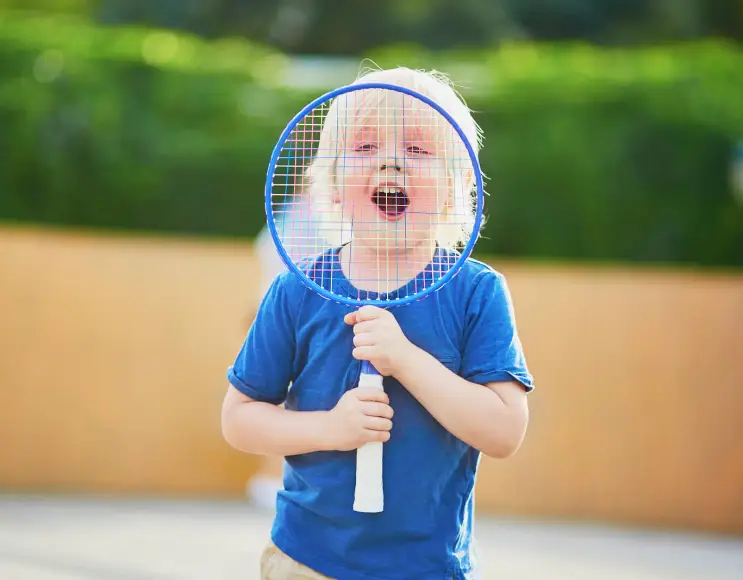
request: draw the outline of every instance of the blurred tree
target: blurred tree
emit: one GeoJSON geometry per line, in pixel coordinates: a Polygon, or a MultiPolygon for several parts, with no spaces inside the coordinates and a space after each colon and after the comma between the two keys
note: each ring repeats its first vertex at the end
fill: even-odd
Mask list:
{"type": "Polygon", "coordinates": [[[251,0],[240,2],[229,0],[159,0],[155,2],[148,0],[98,0],[99,8],[97,12],[98,19],[105,23],[137,23],[154,25],[158,27],[184,29],[209,37],[239,35],[265,40],[268,24],[275,19],[279,3],[269,0],[251,0]]]}
{"type": "Polygon", "coordinates": [[[705,24],[705,33],[714,34],[728,37],[743,41],[743,2],[740,0],[704,0],[700,5],[700,11],[702,19],[705,24]]]}
{"type": "Polygon", "coordinates": [[[206,36],[241,35],[299,53],[328,54],[357,54],[377,45],[403,41],[419,43],[433,48],[489,44],[503,36],[513,23],[501,3],[484,0],[460,0],[454,9],[451,0],[380,0],[372,3],[365,0],[348,0],[342,3],[332,0],[256,0],[241,3],[228,0],[166,0],[156,3],[145,0],[100,0],[100,18],[105,22],[145,22],[165,27],[184,28],[206,36]]]}
{"type": "Polygon", "coordinates": [[[242,36],[299,54],[357,55],[376,47],[393,43],[416,43],[433,50],[498,44],[501,40],[525,37],[552,40],[581,39],[602,44],[635,44],[712,35],[743,40],[743,2],[739,0],[377,0],[362,0],[157,0],[0,0],[0,10],[9,8],[86,13],[105,23],[136,23],[187,30],[207,37],[242,36]]]}
{"type": "Polygon", "coordinates": [[[505,0],[505,4],[512,15],[529,32],[530,36],[550,40],[556,40],[569,38],[590,40],[600,42],[606,39],[614,26],[634,21],[643,21],[647,15],[649,2],[645,0],[561,0],[557,2],[553,0],[505,0]]]}
{"type": "Polygon", "coordinates": [[[99,0],[0,0],[0,10],[29,10],[55,12],[64,13],[66,12],[78,14],[92,14],[99,4],[99,0]]]}

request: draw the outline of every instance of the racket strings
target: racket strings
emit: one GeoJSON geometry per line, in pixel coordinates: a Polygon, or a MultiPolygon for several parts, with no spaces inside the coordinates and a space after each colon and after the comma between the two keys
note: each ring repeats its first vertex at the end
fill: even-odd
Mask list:
{"type": "Polygon", "coordinates": [[[455,262],[449,257],[457,254],[438,238],[445,229],[464,232],[471,221],[472,161],[456,130],[436,109],[415,98],[383,89],[366,89],[346,93],[313,109],[297,122],[281,149],[271,177],[271,204],[275,230],[289,260],[310,270],[315,282],[333,294],[361,300],[370,295],[384,296],[391,301],[424,291],[449,271],[455,262]]]}

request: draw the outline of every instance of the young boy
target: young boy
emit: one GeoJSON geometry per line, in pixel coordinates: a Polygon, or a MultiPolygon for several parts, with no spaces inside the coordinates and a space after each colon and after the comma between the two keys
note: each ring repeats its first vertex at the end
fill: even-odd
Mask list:
{"type": "MultiPolygon", "coordinates": [[[[476,576],[472,535],[475,477],[481,452],[498,459],[510,456],[520,447],[528,420],[526,393],[533,388],[515,324],[513,307],[504,276],[471,258],[441,290],[404,308],[386,310],[371,306],[352,309],[316,295],[291,273],[281,274],[270,288],[234,365],[228,371],[229,386],[222,413],[223,434],[231,446],[248,453],[286,456],[284,489],[279,492],[271,542],[262,557],[262,579],[329,578],[344,580],[389,580],[468,579],[476,576]],[[372,514],[352,510],[356,468],[356,449],[370,441],[384,442],[384,512],[372,514]],[[384,377],[384,390],[357,388],[360,364],[369,360],[384,377]]],[[[366,217],[344,216],[356,221],[352,241],[322,258],[330,262],[333,283],[366,292],[364,272],[349,269],[348,253],[368,255],[360,264],[374,264],[375,246],[363,243],[364,226],[393,243],[401,223],[415,240],[407,265],[434,261],[446,244],[455,240],[445,216],[455,207],[474,209],[452,193],[446,199],[405,196],[405,205],[390,209],[388,203],[363,193],[351,206],[366,217]],[[438,211],[440,220],[418,218],[438,211]]],[[[386,196],[404,180],[408,191],[424,191],[440,157],[425,146],[409,146],[410,163],[392,163],[379,151],[392,149],[385,136],[369,137],[357,130],[358,141],[347,146],[365,159],[352,166],[354,174],[341,177],[351,182],[384,184],[386,196]]],[[[442,76],[402,68],[371,73],[356,82],[384,82],[414,89],[444,107],[462,128],[477,152],[479,131],[469,111],[442,76]]],[[[333,187],[338,173],[326,172],[333,179],[324,183],[321,168],[315,168],[310,196],[324,197],[325,215],[338,199],[333,187]]],[[[418,280],[422,265],[403,277],[418,280]]],[[[405,251],[385,249],[387,256],[405,251]]]]}

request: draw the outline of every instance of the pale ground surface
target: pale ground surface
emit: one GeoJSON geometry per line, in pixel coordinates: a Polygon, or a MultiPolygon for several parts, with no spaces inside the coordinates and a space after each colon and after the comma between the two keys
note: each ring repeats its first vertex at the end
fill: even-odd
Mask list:
{"type": "MultiPolygon", "coordinates": [[[[0,580],[175,579],[256,579],[259,554],[265,543],[272,515],[241,502],[128,500],[0,495],[0,580]]],[[[590,580],[743,580],[743,539],[658,533],[590,526],[479,518],[477,528],[484,580],[590,580]]]]}

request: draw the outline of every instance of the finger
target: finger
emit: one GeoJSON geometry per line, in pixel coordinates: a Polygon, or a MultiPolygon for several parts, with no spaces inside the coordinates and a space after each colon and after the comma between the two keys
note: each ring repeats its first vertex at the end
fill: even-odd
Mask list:
{"type": "Polygon", "coordinates": [[[375,353],[375,346],[363,346],[352,349],[352,356],[358,360],[371,360],[371,358],[375,353]]]}
{"type": "MultiPolygon", "coordinates": [[[[354,389],[357,398],[361,401],[366,401],[374,403],[381,403],[388,405],[389,401],[389,397],[383,390],[373,387],[358,387],[354,389]]],[[[387,418],[391,418],[391,413],[387,418]]]]}
{"type": "Polygon", "coordinates": [[[364,429],[363,435],[365,442],[385,442],[389,441],[390,437],[390,431],[384,431],[364,429]]]}
{"type": "Polygon", "coordinates": [[[357,322],[368,320],[373,320],[378,318],[384,314],[385,310],[375,306],[369,305],[365,305],[360,308],[356,313],[356,318],[357,322]]]}
{"type": "Polygon", "coordinates": [[[361,334],[356,334],[353,339],[354,346],[359,347],[367,347],[374,346],[375,340],[374,335],[367,333],[361,334]]]}
{"type": "Polygon", "coordinates": [[[356,320],[356,312],[350,312],[344,316],[344,322],[349,325],[355,325],[357,321],[356,320]]]}
{"type": "Polygon", "coordinates": [[[366,417],[363,424],[364,428],[368,430],[381,431],[390,431],[392,427],[392,421],[388,419],[379,417],[366,417]]]}
{"type": "Polygon", "coordinates": [[[374,322],[373,320],[366,320],[368,321],[358,322],[353,326],[353,330],[354,334],[369,332],[373,328],[374,322]]]}
{"type": "Polygon", "coordinates": [[[393,409],[386,403],[379,401],[365,401],[362,408],[363,413],[367,416],[387,419],[391,419],[393,416],[393,409]]]}

